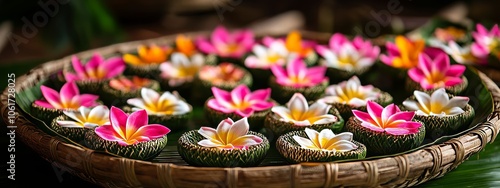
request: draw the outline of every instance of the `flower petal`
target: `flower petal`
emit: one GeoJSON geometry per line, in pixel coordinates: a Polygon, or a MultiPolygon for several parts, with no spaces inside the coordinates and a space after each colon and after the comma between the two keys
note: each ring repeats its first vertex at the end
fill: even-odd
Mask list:
{"type": "Polygon", "coordinates": [[[112,106],[110,112],[110,121],[113,128],[116,133],[122,137],[120,138],[126,138],[126,127],[127,123],[128,115],[120,109],[116,107],[112,106]]]}
{"type": "MultiPolygon", "coordinates": [[[[60,100],[59,93],[51,88],[50,88],[46,86],[42,85],[41,88],[40,88],[45,100],[53,107],[51,108],[56,108],[58,109],[63,108],[63,107],[60,100]]],[[[37,103],[41,104],[43,103],[39,102],[37,103]]]]}
{"type": "Polygon", "coordinates": [[[161,95],[154,90],[149,88],[142,87],[144,88],[141,89],[141,95],[143,100],[146,105],[156,104],[158,101],[160,96],[161,95]]]}
{"type": "MultiPolygon", "coordinates": [[[[72,66],[75,72],[78,76],[80,78],[86,78],[87,76],[86,72],[83,66],[77,56],[72,56],[71,60],[72,62],[72,66]]],[[[65,80],[68,81],[69,83],[69,80],[65,80]]]]}
{"type": "Polygon", "coordinates": [[[346,140],[341,140],[331,145],[327,148],[325,149],[331,150],[335,149],[337,151],[342,151],[340,152],[346,151],[350,151],[356,149],[357,149],[358,146],[351,142],[346,140]]]}
{"type": "Polygon", "coordinates": [[[207,139],[212,140],[221,140],[218,135],[216,129],[209,127],[201,127],[198,131],[198,133],[207,139]]]}
{"type": "Polygon", "coordinates": [[[219,123],[216,130],[218,135],[221,140],[220,141],[224,143],[222,144],[228,144],[227,136],[229,131],[234,123],[232,119],[231,118],[227,118],[225,119],[219,123]]]}
{"type": "Polygon", "coordinates": [[[318,148],[320,148],[321,144],[320,144],[318,139],[319,137],[319,132],[316,131],[316,130],[308,128],[304,128],[306,129],[304,130],[306,134],[313,144],[318,148]]]}
{"type": "Polygon", "coordinates": [[[160,138],[167,134],[171,131],[170,129],[162,125],[158,124],[148,124],[150,125],[145,125],[138,128],[137,131],[129,138],[146,137],[152,140],[153,139],[160,138]]]}
{"type": "Polygon", "coordinates": [[[114,58],[109,58],[103,66],[103,69],[107,71],[108,71],[106,77],[107,78],[112,78],[121,74],[122,74],[126,67],[125,66],[123,59],[119,57],[112,57],[114,58]]]}
{"type": "Polygon", "coordinates": [[[285,70],[282,66],[276,65],[272,66],[271,65],[271,70],[273,74],[276,78],[277,79],[284,79],[288,78],[288,76],[285,70]]]}
{"type": "Polygon", "coordinates": [[[333,145],[340,141],[347,141],[349,142],[353,140],[353,134],[349,132],[342,132],[329,139],[328,142],[325,143],[323,148],[326,149],[332,149],[329,147],[335,146],[333,145]]]}
{"type": "Polygon", "coordinates": [[[96,106],[98,103],[96,101],[99,97],[98,95],[88,94],[81,94],[83,95],[79,95],[78,98],[79,101],[81,106],[90,107],[96,106]]]}
{"type": "Polygon", "coordinates": [[[65,84],[64,84],[61,89],[60,92],[60,100],[63,105],[66,104],[67,104],[71,101],[73,97],[79,94],[79,91],[77,86],[75,82],[69,82],[65,84]]]}
{"type": "Polygon", "coordinates": [[[383,107],[375,102],[369,101],[367,103],[367,111],[368,113],[371,117],[373,121],[377,122],[378,125],[383,125],[383,121],[382,123],[381,119],[383,108],[383,107]]]}
{"type": "Polygon", "coordinates": [[[380,132],[384,132],[384,129],[380,127],[376,124],[371,123],[367,122],[362,122],[361,125],[362,126],[369,129],[373,131],[380,132]]]}
{"type": "Polygon", "coordinates": [[[423,92],[415,90],[414,93],[414,95],[420,106],[419,107],[423,110],[429,112],[430,112],[431,108],[430,110],[429,108],[431,104],[431,97],[427,94],[423,92]]]}
{"type": "Polygon", "coordinates": [[[256,145],[262,143],[263,139],[255,135],[247,135],[239,137],[231,142],[232,145],[238,148],[248,148],[249,146],[256,145]]]}
{"type": "Polygon", "coordinates": [[[465,66],[461,65],[451,65],[446,73],[446,76],[458,77],[462,76],[466,68],[465,66]]]}
{"type": "Polygon", "coordinates": [[[248,96],[248,101],[257,100],[263,101],[267,101],[270,97],[271,93],[271,89],[269,88],[265,88],[267,89],[260,89],[256,90],[249,95],[248,96]]]}
{"type": "Polygon", "coordinates": [[[392,104],[390,104],[382,110],[381,117],[381,122],[382,122],[384,126],[385,124],[390,122],[389,120],[393,115],[397,115],[395,114],[400,111],[398,107],[396,105],[392,104]]]}
{"type": "Polygon", "coordinates": [[[253,108],[249,107],[244,109],[239,109],[235,110],[235,113],[240,116],[243,117],[249,117],[253,114],[255,110],[253,108]]]}
{"type": "Polygon", "coordinates": [[[205,139],[200,141],[199,140],[198,144],[204,147],[219,147],[223,146],[222,144],[215,142],[214,141],[214,140],[205,139]]]}
{"type": "Polygon", "coordinates": [[[293,120],[293,118],[290,113],[290,110],[288,108],[281,106],[276,106],[272,108],[271,111],[275,113],[280,117],[283,119],[288,120],[293,120]]]}
{"type": "Polygon", "coordinates": [[[318,141],[320,145],[319,147],[323,149],[326,148],[327,143],[333,138],[335,137],[335,135],[332,131],[331,129],[322,129],[318,135],[318,141]]]}
{"type": "Polygon", "coordinates": [[[250,94],[250,90],[246,85],[242,84],[240,84],[234,89],[230,92],[232,101],[234,104],[238,105],[242,103],[246,97],[246,96],[250,94]]]}
{"type": "Polygon", "coordinates": [[[243,118],[235,122],[234,123],[231,127],[229,131],[227,136],[227,140],[229,143],[233,143],[233,145],[234,145],[233,141],[240,137],[241,137],[247,134],[249,130],[249,126],[248,121],[246,117],[243,118]]]}
{"type": "Polygon", "coordinates": [[[44,100],[37,100],[33,102],[35,103],[35,104],[41,107],[52,109],[60,109],[63,108],[59,106],[57,107],[56,107],[44,100]]]}
{"type": "Polygon", "coordinates": [[[302,148],[311,149],[320,149],[309,139],[298,136],[293,136],[293,138],[302,148]]]}
{"type": "Polygon", "coordinates": [[[309,111],[309,107],[308,103],[304,96],[300,93],[295,93],[291,98],[289,102],[286,104],[291,113],[291,114],[295,121],[296,120],[300,120],[302,119],[302,115],[309,111]]]}
{"type": "Polygon", "coordinates": [[[83,124],[79,123],[80,122],[70,121],[57,121],[57,124],[62,127],[69,128],[83,128],[83,124]]]}
{"type": "Polygon", "coordinates": [[[117,141],[125,139],[121,136],[121,135],[117,133],[112,125],[102,125],[104,126],[96,127],[94,130],[97,135],[105,140],[110,141],[117,141]]]}
{"type": "Polygon", "coordinates": [[[130,138],[134,138],[132,137],[131,137],[139,128],[145,125],[147,125],[148,121],[148,115],[146,111],[147,110],[140,110],[130,114],[127,119],[125,131],[125,135],[127,139],[130,138]]]}
{"type": "Polygon", "coordinates": [[[468,103],[470,99],[468,97],[460,96],[456,96],[452,98],[448,101],[448,104],[443,108],[450,108],[454,107],[465,108],[465,107],[468,103]]]}
{"type": "Polygon", "coordinates": [[[144,105],[144,101],[140,98],[131,98],[133,99],[128,99],[127,102],[127,104],[131,105],[135,107],[137,107],[141,109],[145,109],[147,108],[145,104],[144,105]]]}
{"type": "Polygon", "coordinates": [[[218,111],[220,111],[224,113],[230,113],[234,112],[234,110],[229,108],[226,106],[222,105],[215,99],[210,99],[207,103],[207,105],[208,107],[218,111]]]}

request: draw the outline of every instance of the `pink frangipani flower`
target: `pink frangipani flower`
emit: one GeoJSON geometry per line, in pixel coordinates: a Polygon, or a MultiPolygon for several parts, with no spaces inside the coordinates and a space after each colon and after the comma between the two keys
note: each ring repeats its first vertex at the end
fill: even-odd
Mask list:
{"type": "Polygon", "coordinates": [[[476,27],[476,31],[472,33],[473,39],[474,37],[474,42],[472,43],[471,48],[472,54],[478,57],[485,57],[492,53],[498,57],[500,57],[500,30],[497,24],[496,24],[492,27],[490,31],[489,31],[481,24],[477,24],[476,27]]]}
{"type": "Polygon", "coordinates": [[[403,135],[417,133],[419,129],[422,125],[421,123],[412,121],[415,114],[415,111],[406,112],[400,110],[398,106],[391,104],[384,108],[380,105],[374,102],[368,100],[367,105],[367,112],[363,112],[358,110],[351,110],[356,118],[361,121],[361,126],[377,132],[386,132],[393,135],[403,135]]]}
{"type": "Polygon", "coordinates": [[[274,105],[270,100],[270,96],[271,92],[270,88],[257,90],[252,93],[246,85],[242,84],[234,89],[230,92],[214,87],[212,87],[214,98],[208,101],[207,106],[215,110],[220,111],[224,113],[235,113],[243,117],[247,117],[251,116],[254,112],[266,110],[274,106],[274,105]]]}
{"type": "Polygon", "coordinates": [[[209,127],[201,127],[198,131],[199,134],[206,138],[206,139],[199,141],[198,144],[205,147],[216,147],[220,149],[230,150],[235,149],[247,150],[250,146],[255,145],[262,143],[263,139],[255,135],[248,134],[249,129],[249,125],[246,117],[235,122],[230,118],[221,121],[216,129],[209,127]]]}
{"type": "Polygon", "coordinates": [[[329,46],[320,45],[316,46],[316,50],[320,55],[324,57],[326,61],[324,63],[326,66],[349,71],[362,69],[370,66],[374,64],[377,59],[380,52],[379,47],[372,45],[370,41],[365,41],[361,36],[356,36],[351,43],[343,34],[337,33],[331,37],[329,42],[329,46]]]}
{"type": "Polygon", "coordinates": [[[112,106],[110,112],[110,125],[105,125],[95,128],[95,133],[100,137],[108,141],[116,141],[120,145],[124,146],[136,144],[140,142],[150,141],[151,140],[162,137],[170,132],[170,129],[162,125],[158,124],[148,124],[148,116],[146,110],[141,110],[134,112],[129,115],[124,112],[118,108],[112,106]]]}
{"type": "Polygon", "coordinates": [[[79,90],[75,82],[66,82],[62,87],[59,93],[53,89],[42,85],[41,88],[42,95],[44,96],[44,99],[34,101],[35,104],[42,107],[52,109],[60,109],[62,110],[67,109],[76,110],[81,106],[88,107],[92,107],[98,105],[96,101],[99,96],[90,94],[80,94],[79,90]]]}
{"type": "Polygon", "coordinates": [[[409,70],[408,73],[409,77],[416,82],[420,83],[422,88],[428,90],[443,87],[453,86],[459,84],[463,81],[461,77],[464,72],[466,68],[464,65],[450,65],[449,57],[445,52],[441,51],[433,59],[428,55],[424,53],[419,56],[419,61],[418,66],[409,70]]]}
{"type": "Polygon", "coordinates": [[[72,66],[75,72],[76,73],[66,72],[64,74],[66,82],[85,80],[96,80],[109,79],[121,74],[125,69],[125,63],[121,57],[113,57],[106,60],[98,53],[94,53],[89,62],[83,65],[76,55],[72,57],[72,66]]]}
{"type": "Polygon", "coordinates": [[[280,66],[276,65],[271,67],[272,72],[276,78],[277,83],[283,86],[289,86],[297,88],[304,87],[308,87],[315,86],[323,82],[328,81],[328,79],[325,75],[326,67],[322,66],[317,66],[309,68],[308,69],[304,61],[298,58],[296,58],[287,63],[286,69],[280,66]]]}
{"type": "Polygon", "coordinates": [[[196,42],[199,49],[203,52],[207,54],[215,54],[224,57],[240,58],[246,53],[250,52],[254,43],[255,43],[254,35],[251,31],[246,29],[244,30],[234,31],[233,33],[229,33],[223,26],[216,27],[211,36],[210,41],[204,38],[199,38],[196,42]]]}

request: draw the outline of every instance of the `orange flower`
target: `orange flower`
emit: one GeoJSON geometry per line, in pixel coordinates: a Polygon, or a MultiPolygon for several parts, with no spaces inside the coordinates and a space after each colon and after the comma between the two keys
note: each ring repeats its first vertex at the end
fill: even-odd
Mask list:
{"type": "Polygon", "coordinates": [[[302,41],[302,37],[299,31],[291,31],[287,36],[285,43],[286,47],[290,52],[294,52],[298,54],[299,54],[300,57],[304,57],[308,55],[308,54],[312,52],[313,48],[314,45],[309,45],[309,43],[302,41]]]}
{"type": "Polygon", "coordinates": [[[137,49],[138,55],[129,54],[125,54],[123,57],[124,61],[129,64],[136,65],[159,64],[165,62],[172,51],[172,49],[168,48],[160,47],[156,45],[152,45],[148,46],[140,45],[137,49]]]}
{"type": "Polygon", "coordinates": [[[413,41],[403,36],[397,36],[394,43],[387,42],[386,47],[389,55],[382,54],[380,58],[382,62],[390,66],[397,68],[409,69],[418,66],[418,57],[421,52],[423,52],[426,43],[422,40],[415,40],[413,41]]]}
{"type": "Polygon", "coordinates": [[[176,41],[175,42],[177,51],[182,53],[186,55],[186,56],[190,56],[196,53],[196,48],[192,40],[184,35],[181,34],[176,37],[176,41]]]}

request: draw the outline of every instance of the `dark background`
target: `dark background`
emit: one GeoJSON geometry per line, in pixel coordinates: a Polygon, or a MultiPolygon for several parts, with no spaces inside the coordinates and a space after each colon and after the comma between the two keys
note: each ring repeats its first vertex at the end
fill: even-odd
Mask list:
{"type": "MultiPolygon", "coordinates": [[[[483,0],[474,1],[434,0],[392,0],[372,1],[366,0],[334,1],[264,0],[162,0],[89,0],[83,1],[71,0],[64,4],[51,0],[34,1],[24,0],[9,1],[0,0],[0,24],[10,23],[0,27],[0,77],[10,72],[20,76],[38,64],[84,50],[121,42],[153,38],[181,32],[209,30],[220,24],[231,28],[244,27],[289,11],[299,11],[303,17],[302,29],[324,32],[341,32],[347,34],[358,34],[354,28],[361,28],[371,21],[377,20],[371,12],[379,13],[387,9],[389,3],[399,2],[402,9],[400,13],[391,15],[391,24],[381,26],[379,36],[388,33],[403,33],[417,28],[446,9],[460,3],[462,8],[455,14],[462,14],[474,21],[492,22],[496,23],[500,22],[500,2],[483,0]],[[53,17],[49,16],[46,23],[39,27],[33,36],[27,37],[23,30],[27,20],[32,22],[35,14],[44,10],[39,3],[55,2],[59,10],[54,12],[53,17]],[[26,39],[25,43],[17,45],[17,50],[7,36],[1,33],[11,33],[26,39]]],[[[54,167],[17,139],[16,144],[16,182],[8,180],[5,175],[0,176],[1,187],[34,187],[30,185],[48,187],[92,187],[94,186],[54,167]]],[[[9,139],[5,138],[6,126],[2,126],[2,145],[7,146],[9,139]]],[[[490,147],[498,151],[498,143],[490,147]]],[[[7,83],[2,82],[0,88],[5,88],[7,83]]],[[[498,158],[494,158],[493,163],[499,163],[498,158]]],[[[2,163],[2,169],[6,169],[6,164],[2,163]]]]}

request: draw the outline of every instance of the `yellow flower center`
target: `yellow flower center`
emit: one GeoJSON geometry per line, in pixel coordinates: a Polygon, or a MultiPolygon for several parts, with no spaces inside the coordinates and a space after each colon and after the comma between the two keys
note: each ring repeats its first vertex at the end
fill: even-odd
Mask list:
{"type": "Polygon", "coordinates": [[[155,103],[146,103],[145,106],[147,111],[150,111],[158,114],[169,115],[173,114],[175,111],[175,106],[171,101],[167,100],[165,100],[155,103]]]}
{"type": "Polygon", "coordinates": [[[267,56],[267,60],[268,62],[273,64],[276,63],[280,58],[281,60],[281,56],[277,55],[278,54],[275,54],[267,56]]]}
{"type": "Polygon", "coordinates": [[[342,57],[339,59],[339,63],[343,65],[353,65],[351,66],[355,67],[357,63],[358,62],[354,60],[351,56],[346,56],[348,57],[342,57]]]}
{"type": "Polygon", "coordinates": [[[298,76],[290,76],[289,79],[293,84],[305,84],[309,82],[309,79],[300,77],[298,76]]]}
{"type": "Polygon", "coordinates": [[[356,98],[364,100],[366,97],[367,96],[363,93],[359,91],[347,90],[345,90],[344,93],[344,95],[339,95],[340,100],[342,100],[339,102],[348,103],[353,99],[356,98]]]}
{"type": "Polygon", "coordinates": [[[190,66],[188,67],[180,67],[178,71],[178,75],[177,75],[179,78],[192,77],[198,73],[199,69],[199,67],[194,66],[190,66]]]}
{"type": "Polygon", "coordinates": [[[432,71],[431,74],[426,77],[427,81],[431,84],[439,86],[444,86],[444,83],[445,75],[438,71],[432,71]]]}

